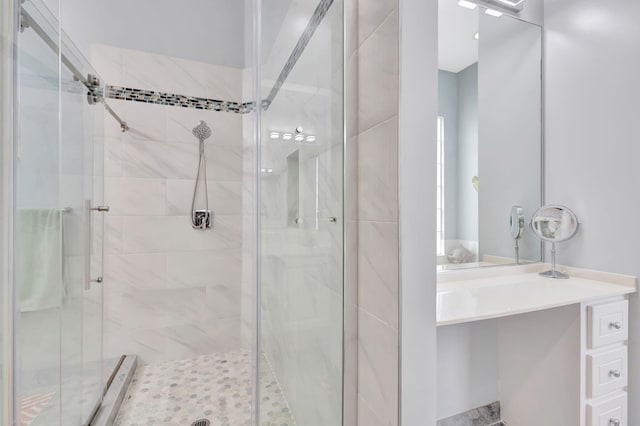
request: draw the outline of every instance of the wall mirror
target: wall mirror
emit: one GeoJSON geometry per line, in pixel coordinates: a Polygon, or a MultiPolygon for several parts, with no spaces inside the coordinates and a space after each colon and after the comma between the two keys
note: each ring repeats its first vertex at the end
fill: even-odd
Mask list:
{"type": "Polygon", "coordinates": [[[438,206],[437,241],[439,270],[541,261],[541,244],[529,226],[523,227],[518,224],[518,232],[513,232],[514,212],[529,219],[542,202],[541,174],[542,170],[542,28],[498,10],[490,9],[471,1],[439,0],[439,104],[437,141],[438,151],[438,206]]]}

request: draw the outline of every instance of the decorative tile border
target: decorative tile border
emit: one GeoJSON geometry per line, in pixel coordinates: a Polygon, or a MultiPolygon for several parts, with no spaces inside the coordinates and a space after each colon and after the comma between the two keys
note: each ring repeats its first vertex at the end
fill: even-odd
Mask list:
{"type": "Polygon", "coordinates": [[[188,96],[156,91],[139,89],[108,85],[105,88],[104,94],[106,98],[139,102],[163,105],[177,106],[186,108],[190,108],[238,113],[246,113],[253,110],[253,103],[243,103],[188,96]]]}
{"type": "Polygon", "coordinates": [[[485,406],[476,408],[463,413],[452,416],[448,418],[437,421],[437,426],[499,426],[503,425],[500,419],[501,417],[500,402],[495,402],[485,406]]]}

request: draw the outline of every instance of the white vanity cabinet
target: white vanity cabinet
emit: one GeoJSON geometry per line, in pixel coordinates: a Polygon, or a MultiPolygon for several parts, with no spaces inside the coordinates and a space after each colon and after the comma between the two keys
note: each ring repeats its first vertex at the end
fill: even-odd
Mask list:
{"type": "MultiPolygon", "coordinates": [[[[490,319],[496,332],[494,343],[496,381],[503,422],[510,426],[627,426],[628,408],[627,404],[629,312],[628,295],[636,292],[637,282],[635,277],[569,268],[564,268],[572,278],[565,280],[546,279],[537,275],[546,265],[528,265],[462,272],[439,276],[438,291],[438,331],[446,335],[446,326],[490,319]]],[[[492,348],[484,348],[484,360],[492,348]]]]}
{"type": "Polygon", "coordinates": [[[628,352],[627,343],[629,331],[628,312],[628,303],[627,299],[596,302],[584,305],[586,316],[584,328],[586,335],[586,341],[583,348],[583,361],[585,365],[585,379],[583,383],[583,404],[585,406],[586,426],[627,426],[627,396],[626,389],[628,381],[628,352]]]}

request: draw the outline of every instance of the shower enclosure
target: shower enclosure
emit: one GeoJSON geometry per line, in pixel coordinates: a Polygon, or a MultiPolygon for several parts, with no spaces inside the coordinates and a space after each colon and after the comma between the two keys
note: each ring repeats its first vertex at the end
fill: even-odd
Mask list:
{"type": "Polygon", "coordinates": [[[135,4],[89,0],[18,0],[2,7],[2,185],[3,239],[9,242],[0,264],[7,284],[0,295],[2,350],[0,425],[65,426],[95,424],[151,424],[272,425],[336,426],[343,425],[344,231],[343,5],[341,0],[261,0],[234,2],[189,0],[186,5],[144,0],[135,4]]]}

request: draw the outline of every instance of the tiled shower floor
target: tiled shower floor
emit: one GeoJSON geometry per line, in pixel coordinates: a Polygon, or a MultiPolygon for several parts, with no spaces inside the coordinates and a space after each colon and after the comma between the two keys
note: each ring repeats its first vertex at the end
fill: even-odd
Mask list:
{"type": "MultiPolygon", "coordinates": [[[[115,422],[115,426],[141,426],[151,425],[174,426],[190,426],[195,420],[207,418],[213,426],[242,426],[251,424],[252,380],[252,358],[250,352],[238,352],[218,353],[185,360],[170,361],[138,367],[133,378],[115,422]]],[[[288,407],[286,400],[268,362],[263,356],[260,379],[261,393],[261,426],[295,426],[295,422],[288,407]]]]}

